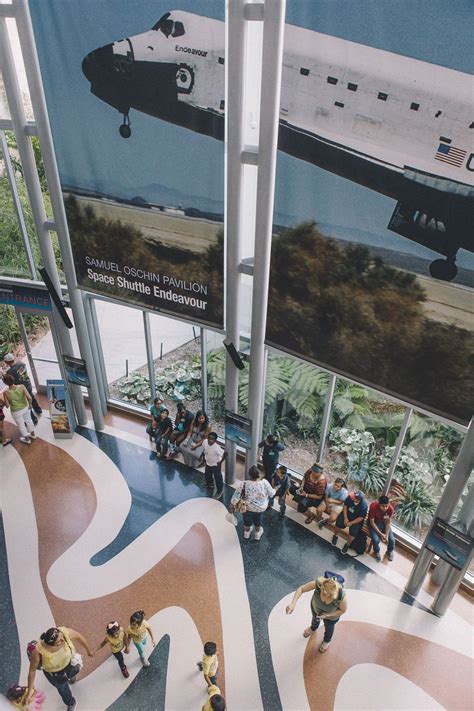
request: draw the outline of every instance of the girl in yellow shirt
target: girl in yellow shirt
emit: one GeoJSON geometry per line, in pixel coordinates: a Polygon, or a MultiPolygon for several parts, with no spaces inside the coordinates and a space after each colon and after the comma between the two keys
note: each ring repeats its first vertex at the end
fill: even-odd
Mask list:
{"type": "Polygon", "coordinates": [[[128,679],[129,673],[124,661],[123,652],[129,654],[128,638],[122,626],[116,621],[110,622],[106,625],[106,634],[104,639],[94,652],[98,651],[108,644],[113,655],[117,660],[123,676],[128,679]]]}
{"type": "Polygon", "coordinates": [[[126,631],[127,639],[126,644],[129,645],[130,641],[132,641],[137,649],[143,666],[145,667],[149,667],[150,663],[146,657],[143,648],[146,643],[147,634],[149,634],[152,642],[152,647],[155,647],[155,642],[152,630],[149,624],[145,618],[145,614],[143,610],[134,612],[130,618],[130,624],[126,631]]]}

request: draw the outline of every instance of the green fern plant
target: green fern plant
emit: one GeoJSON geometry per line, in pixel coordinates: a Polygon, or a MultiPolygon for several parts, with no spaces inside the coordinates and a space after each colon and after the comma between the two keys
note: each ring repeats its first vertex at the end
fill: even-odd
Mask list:
{"type": "Polygon", "coordinates": [[[409,475],[405,474],[400,477],[400,481],[405,491],[405,495],[395,511],[395,519],[408,530],[420,534],[423,527],[427,527],[432,519],[436,509],[436,502],[433,497],[430,487],[425,484],[413,474],[409,475]]]}

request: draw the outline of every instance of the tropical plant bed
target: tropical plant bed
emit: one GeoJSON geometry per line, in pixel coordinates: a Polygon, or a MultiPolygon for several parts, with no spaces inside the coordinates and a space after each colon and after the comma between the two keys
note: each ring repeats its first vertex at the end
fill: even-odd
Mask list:
{"type": "MultiPolygon", "coordinates": [[[[189,409],[194,412],[201,408],[200,337],[190,341],[169,352],[161,359],[155,359],[155,374],[156,394],[161,394],[174,416],[177,401],[184,401],[189,409]]],[[[109,384],[109,397],[148,408],[152,399],[148,375],[148,367],[146,363],[143,366],[109,384]]]]}

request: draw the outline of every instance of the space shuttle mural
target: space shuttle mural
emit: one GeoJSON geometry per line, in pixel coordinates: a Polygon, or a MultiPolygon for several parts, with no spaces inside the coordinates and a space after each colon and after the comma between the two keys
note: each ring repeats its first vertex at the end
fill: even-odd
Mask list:
{"type": "MultiPolygon", "coordinates": [[[[472,112],[472,77],[465,73],[287,24],[282,75],[279,145],[280,150],[396,200],[396,206],[388,225],[389,229],[442,255],[430,264],[431,277],[450,281],[457,275],[456,256],[460,248],[473,252],[474,156],[474,116],[472,112]]],[[[224,22],[190,13],[175,11],[164,14],[150,30],[91,51],[83,60],[82,69],[91,86],[91,92],[117,110],[123,117],[119,130],[123,139],[132,136],[130,113],[133,109],[223,141],[224,135],[224,22]]]]}

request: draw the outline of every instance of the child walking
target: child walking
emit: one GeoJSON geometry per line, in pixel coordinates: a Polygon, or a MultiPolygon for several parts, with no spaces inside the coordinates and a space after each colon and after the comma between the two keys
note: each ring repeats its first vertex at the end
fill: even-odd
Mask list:
{"type": "Polygon", "coordinates": [[[215,642],[209,641],[204,644],[204,652],[202,662],[197,663],[198,667],[203,673],[204,678],[208,687],[215,686],[217,682],[218,664],[217,646],[215,642]]]}
{"type": "Polygon", "coordinates": [[[124,661],[123,652],[127,654],[129,653],[129,649],[127,636],[122,626],[116,621],[107,623],[105,637],[95,651],[96,653],[98,651],[108,644],[114,657],[116,658],[123,676],[128,679],[129,673],[124,661]]]}
{"type": "Polygon", "coordinates": [[[280,516],[284,516],[286,509],[286,499],[290,485],[290,478],[285,465],[281,465],[277,467],[271,481],[271,485],[275,490],[276,488],[275,495],[270,499],[268,507],[269,509],[273,507],[273,502],[275,497],[278,497],[278,502],[280,510],[280,516]]]}
{"type": "Polygon", "coordinates": [[[147,640],[147,633],[150,636],[153,648],[155,646],[155,642],[152,630],[149,624],[145,618],[145,614],[143,610],[134,612],[130,618],[130,624],[127,630],[127,639],[126,644],[129,645],[130,641],[132,641],[137,649],[143,666],[148,668],[151,664],[145,656],[143,648],[147,640]]]}

